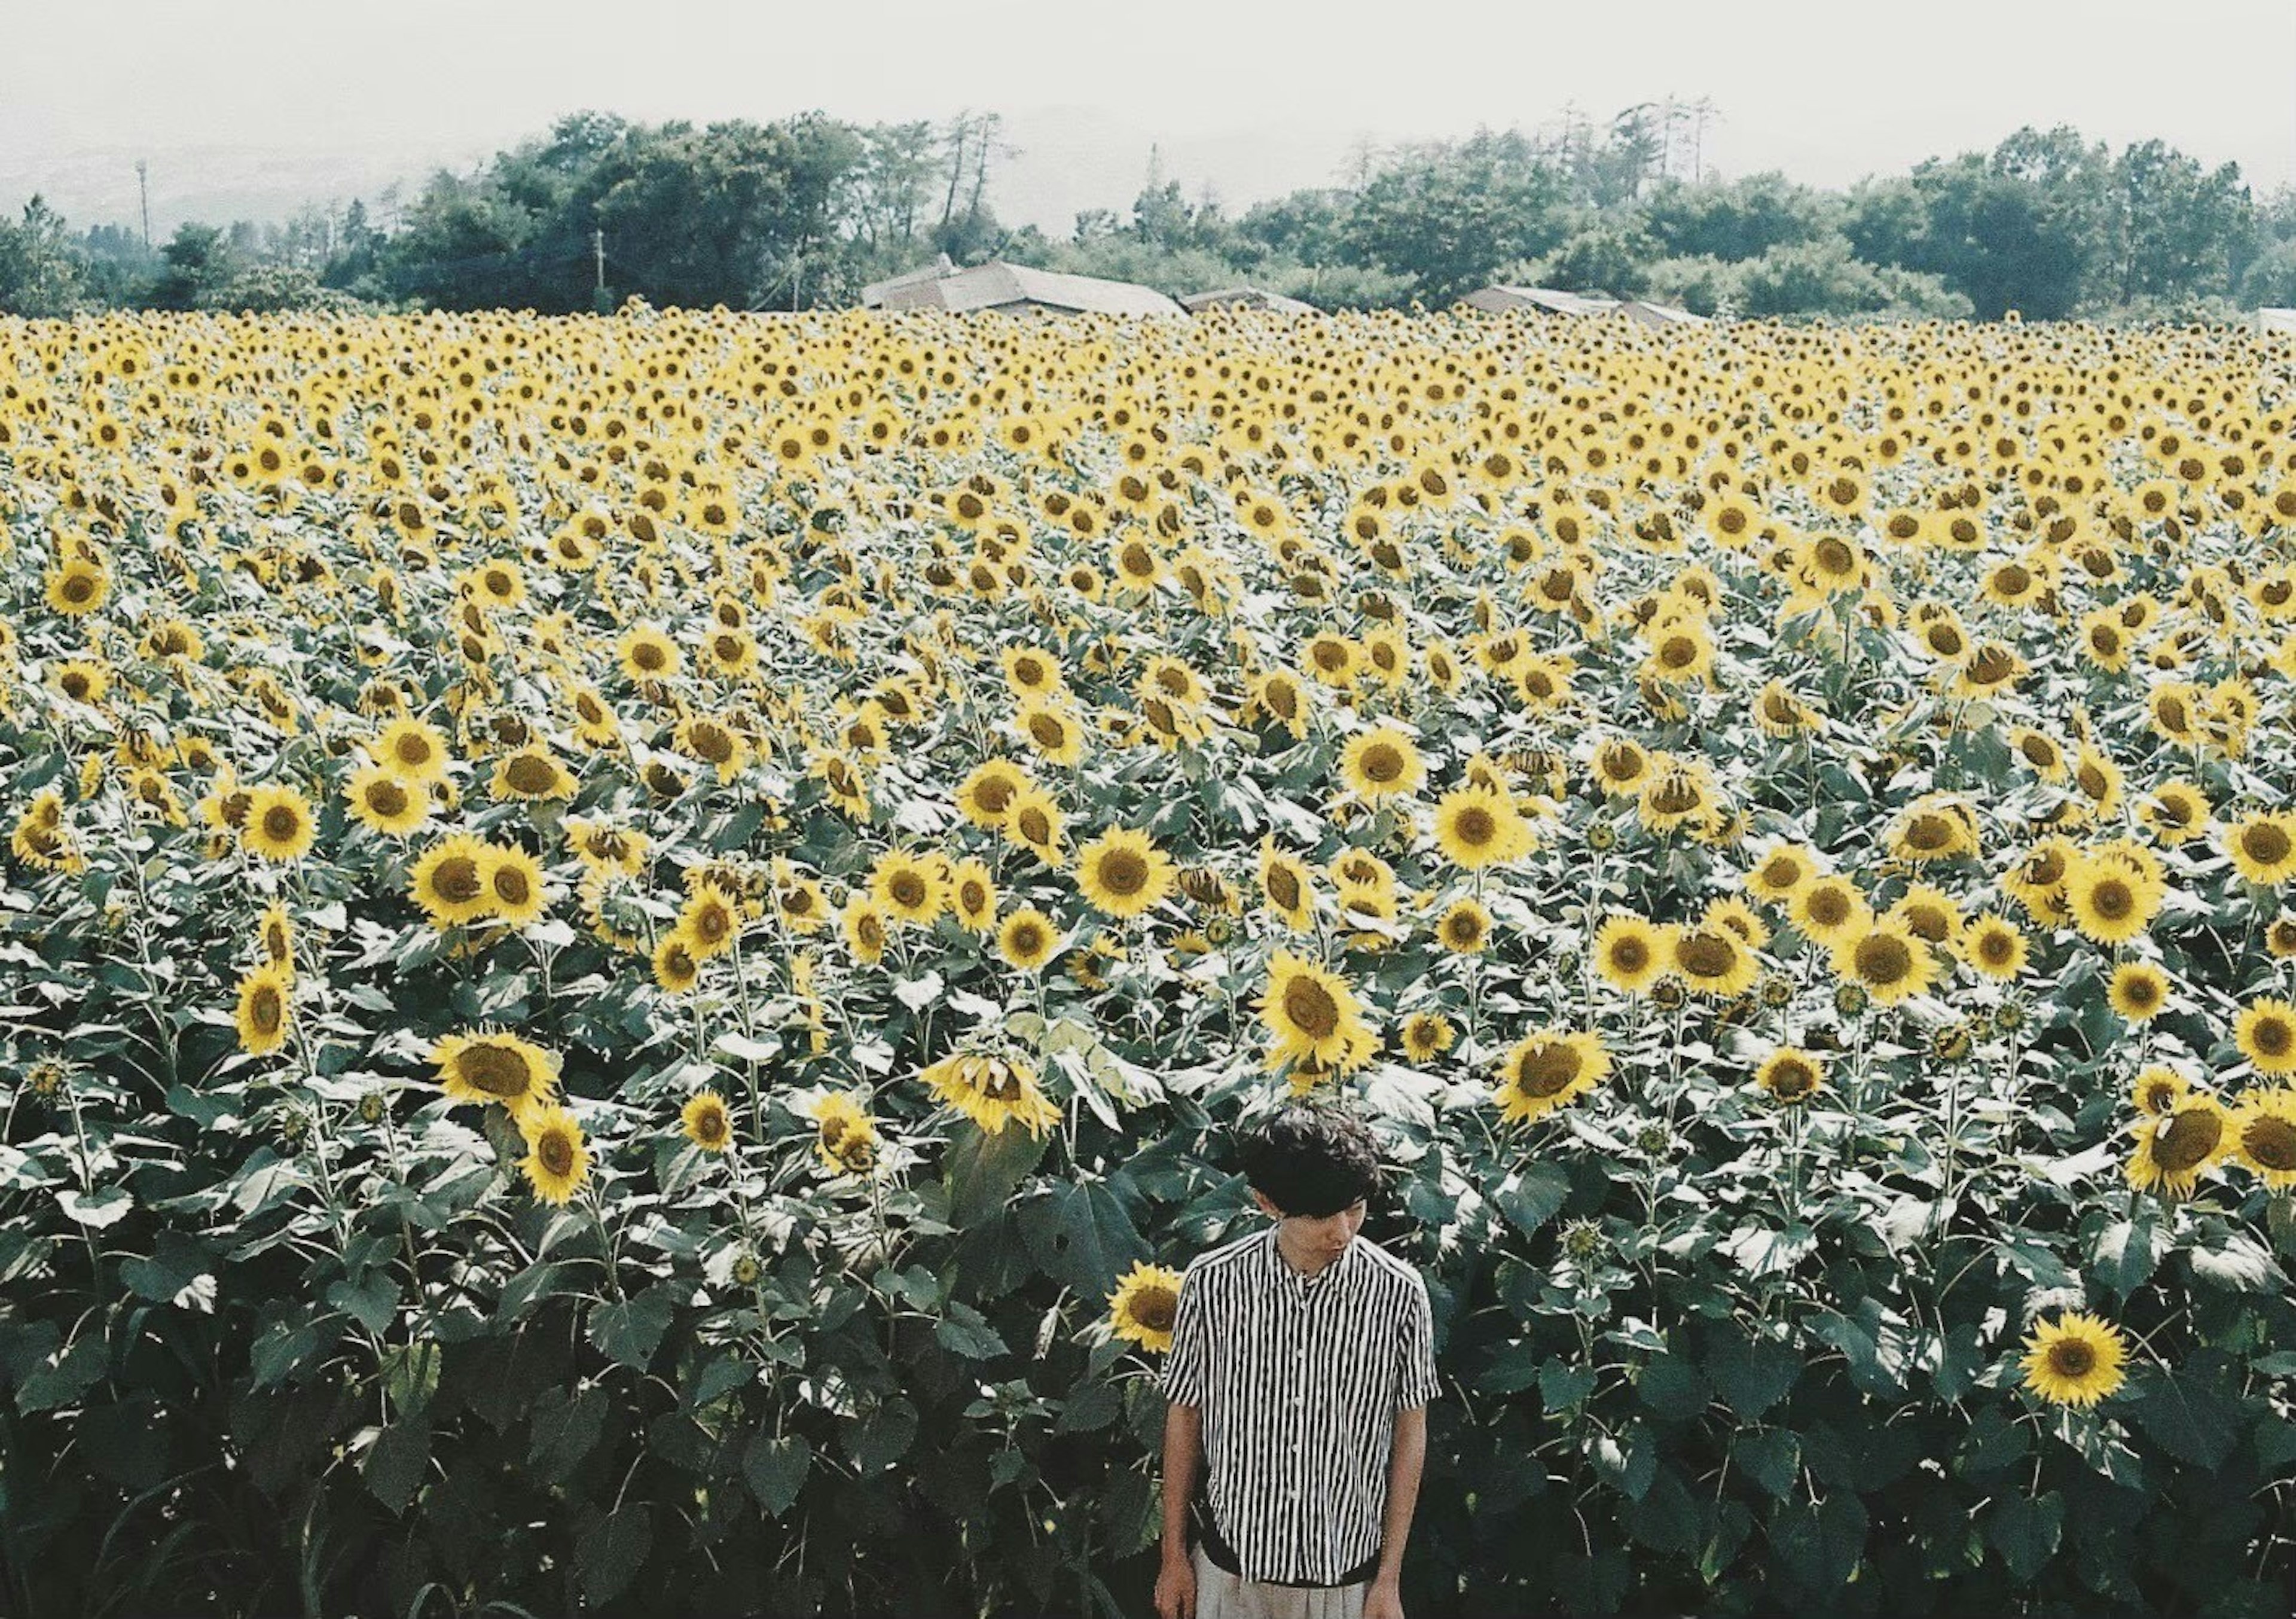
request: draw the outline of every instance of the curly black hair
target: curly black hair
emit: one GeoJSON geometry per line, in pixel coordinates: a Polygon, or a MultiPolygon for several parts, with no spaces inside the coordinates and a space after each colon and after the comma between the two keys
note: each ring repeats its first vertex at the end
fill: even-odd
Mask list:
{"type": "Polygon", "coordinates": [[[1275,1113],[1242,1138],[1239,1154],[1247,1180],[1286,1214],[1322,1218],[1368,1200],[1383,1187],[1384,1178],[1376,1138],[1363,1118],[1334,1103],[1293,1103],[1275,1113]]]}

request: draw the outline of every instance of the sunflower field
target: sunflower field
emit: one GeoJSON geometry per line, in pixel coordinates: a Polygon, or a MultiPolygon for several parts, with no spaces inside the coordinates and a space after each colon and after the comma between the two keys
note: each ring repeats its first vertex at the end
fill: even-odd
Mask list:
{"type": "Polygon", "coordinates": [[[1116,321],[659,312],[605,316],[127,316],[0,326],[0,1612],[1145,1615],[1155,1573],[1163,1354],[1185,1262],[1256,1220],[1229,1135],[1292,1094],[1343,1095],[1374,1120],[1394,1172],[1365,1231],[1428,1277],[1442,1376],[1404,1583],[1411,1612],[2285,1615],[2296,1574],[2296,466],[2289,353],[2243,333],[2068,325],[1640,328],[1439,314],[1116,321]]]}

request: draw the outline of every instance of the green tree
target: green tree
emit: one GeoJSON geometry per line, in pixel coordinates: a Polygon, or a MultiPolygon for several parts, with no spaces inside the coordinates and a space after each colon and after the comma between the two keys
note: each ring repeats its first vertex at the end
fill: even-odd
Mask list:
{"type": "Polygon", "coordinates": [[[27,201],[17,222],[0,221],[0,312],[40,318],[68,316],[86,301],[85,262],[68,237],[62,218],[37,193],[27,201]]]}
{"type": "Polygon", "coordinates": [[[1409,277],[1420,299],[1431,305],[1443,305],[1486,283],[1496,266],[1545,253],[1559,244],[1563,234],[1562,211],[1568,189],[1563,175],[1518,130],[1496,134],[1483,129],[1462,144],[1436,143],[1408,148],[1400,160],[1375,175],[1353,201],[1344,227],[1344,239],[1354,260],[1409,277]]]}
{"type": "Polygon", "coordinates": [[[202,307],[245,266],[241,253],[233,246],[226,229],[186,221],[160,251],[165,266],[148,299],[152,308],[184,311],[202,307]]]}
{"type": "Polygon", "coordinates": [[[2251,199],[2235,162],[2205,171],[2196,160],[2154,138],[2126,148],[2113,165],[2111,196],[2113,206],[2113,259],[2118,297],[2124,302],[2143,296],[2225,293],[2253,251],[2254,226],[2251,199]]]}

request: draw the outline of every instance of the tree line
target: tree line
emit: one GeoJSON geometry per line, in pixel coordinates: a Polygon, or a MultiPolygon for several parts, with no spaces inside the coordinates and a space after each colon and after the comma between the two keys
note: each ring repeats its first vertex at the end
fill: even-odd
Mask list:
{"type": "Polygon", "coordinates": [[[1518,128],[1360,152],[1344,182],[1230,210],[1152,170],[1128,211],[1086,210],[1065,238],[997,220],[989,197],[995,166],[1015,154],[995,112],[866,127],[810,113],[780,121],[643,124],[594,111],[575,113],[464,174],[436,171],[408,202],[393,193],[275,223],[184,224],[159,247],[115,225],[75,231],[37,195],[0,229],[0,311],[46,316],[98,308],[611,308],[634,294],[657,306],[794,308],[852,304],[866,283],[947,256],[960,266],[990,258],[1144,283],[1177,295],[1247,282],[1324,307],[1440,307],[1492,280],[1655,298],[1706,314],[2231,319],[2256,305],[2296,305],[2296,189],[2257,200],[2233,162],[2211,168],[2156,139],[2114,150],[2067,127],[2018,129],[1988,152],[1965,152],[1832,192],[1767,172],[1723,180],[1680,154],[1679,109],[1672,103],[1530,133],[1518,128]]]}

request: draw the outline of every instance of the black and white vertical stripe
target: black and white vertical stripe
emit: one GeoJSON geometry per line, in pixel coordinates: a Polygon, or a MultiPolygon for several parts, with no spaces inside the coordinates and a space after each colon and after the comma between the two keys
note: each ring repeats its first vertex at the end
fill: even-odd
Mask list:
{"type": "Polygon", "coordinates": [[[1169,1403],[1200,1407],[1211,1517],[1249,1579],[1331,1584],[1381,1549],[1394,1420],[1401,1411],[1426,1404],[1436,1393],[1430,1300],[1420,1273],[1359,1234],[1316,1278],[1302,1278],[1281,1254],[1273,1225],[1199,1255],[1185,1267],[1162,1385],[1169,1403]]]}

